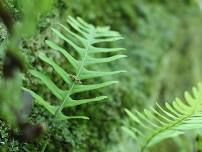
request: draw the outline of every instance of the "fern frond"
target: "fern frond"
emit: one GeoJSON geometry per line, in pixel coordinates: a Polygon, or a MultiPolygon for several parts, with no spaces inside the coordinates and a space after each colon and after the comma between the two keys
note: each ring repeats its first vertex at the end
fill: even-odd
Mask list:
{"type": "Polygon", "coordinates": [[[128,115],[134,123],[135,127],[130,126],[122,128],[138,142],[141,146],[141,151],[144,151],[146,147],[150,146],[164,139],[176,136],[184,133],[189,130],[197,129],[202,128],[202,84],[198,84],[198,86],[193,88],[193,95],[185,91],[185,96],[186,102],[184,102],[178,98],[172,103],[165,103],[165,106],[160,106],[157,102],[156,107],[149,110],[145,110],[141,113],[137,111],[133,113],[126,109],[125,110],[128,115]]]}
{"type": "Polygon", "coordinates": [[[46,43],[51,49],[58,52],[65,57],[76,73],[73,74],[65,71],[62,65],[58,65],[54,60],[48,57],[43,53],[39,53],[39,58],[45,63],[51,66],[60,78],[65,82],[69,89],[63,90],[58,87],[56,83],[52,81],[50,77],[46,75],[41,71],[34,70],[30,70],[30,73],[35,77],[41,80],[50,92],[52,94],[58,99],[58,105],[52,105],[44,99],[39,95],[30,89],[24,88],[25,90],[30,92],[35,99],[36,103],[44,107],[53,115],[57,116],[57,119],[61,120],[73,118],[80,118],[87,119],[87,117],[79,116],[74,117],[70,117],[65,115],[61,112],[63,108],[71,107],[88,103],[100,101],[108,97],[102,96],[95,97],[88,99],[80,99],[76,100],[72,98],[73,94],[89,91],[91,91],[112,85],[113,84],[117,83],[117,81],[110,81],[101,83],[93,84],[82,84],[82,81],[95,78],[117,74],[125,71],[122,70],[118,71],[105,71],[107,72],[89,70],[89,66],[96,64],[101,64],[114,61],[123,58],[127,56],[123,55],[114,55],[112,56],[99,58],[95,57],[96,54],[101,53],[117,52],[125,49],[122,48],[103,48],[95,46],[95,44],[105,42],[109,42],[116,41],[122,39],[122,37],[118,32],[112,31],[107,27],[96,27],[92,25],[87,23],[80,18],[74,19],[73,17],[69,17],[67,21],[73,30],[61,24],[57,25],[62,28],[65,34],[54,28],[52,28],[52,31],[55,36],[64,41],[79,54],[79,59],[76,58],[69,53],[66,49],[52,41],[48,40],[47,39],[46,43]]]}

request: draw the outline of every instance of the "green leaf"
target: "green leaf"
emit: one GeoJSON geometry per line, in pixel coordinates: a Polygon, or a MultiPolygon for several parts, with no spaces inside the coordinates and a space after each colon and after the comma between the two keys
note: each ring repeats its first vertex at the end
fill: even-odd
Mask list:
{"type": "MultiPolygon", "coordinates": [[[[46,88],[57,98],[59,105],[50,105],[51,102],[45,101],[41,96],[34,92],[28,89],[35,99],[36,103],[39,104],[48,110],[53,116],[59,120],[73,119],[77,118],[88,119],[87,117],[83,116],[67,116],[61,112],[65,108],[101,101],[108,97],[104,96],[101,96],[93,98],[85,99],[80,98],[79,100],[73,99],[73,94],[84,92],[91,91],[105,87],[117,83],[117,81],[112,81],[104,82],[96,84],[82,84],[81,80],[89,80],[89,79],[107,76],[125,72],[124,70],[112,71],[105,72],[98,68],[98,71],[92,71],[88,69],[88,65],[92,65],[98,63],[103,64],[107,62],[110,62],[126,57],[125,55],[116,54],[116,55],[104,57],[105,58],[97,58],[93,55],[100,53],[105,53],[105,56],[109,53],[113,52],[113,54],[126,49],[120,48],[102,48],[96,47],[92,44],[103,42],[110,42],[122,39],[121,35],[117,32],[111,31],[109,27],[96,27],[86,22],[80,18],[75,19],[69,16],[67,21],[71,28],[71,31],[69,27],[59,23],[59,27],[62,28],[63,32],[59,31],[56,26],[56,28],[51,28],[53,32],[53,36],[56,36],[59,40],[67,43],[73,50],[70,51],[50,40],[47,40],[46,43],[52,50],[57,51],[69,61],[66,64],[70,63],[73,69],[64,70],[64,65],[60,65],[52,59],[48,57],[45,53],[39,53],[39,58],[44,62],[52,67],[58,76],[60,76],[64,81],[67,89],[61,89],[57,86],[57,82],[53,82],[48,75],[42,74],[45,73],[35,70],[37,69],[30,70],[30,73],[35,77],[41,80],[46,88]],[[72,51],[76,51],[79,55],[78,59],[73,55],[72,51]],[[71,73],[74,71],[74,74],[71,73]]],[[[47,69],[42,69],[44,71],[47,69]]]]}
{"type": "Polygon", "coordinates": [[[75,100],[70,101],[65,103],[64,107],[72,107],[84,104],[88,103],[95,102],[103,100],[107,98],[107,96],[102,96],[98,97],[89,99],[75,100]]]}
{"type": "Polygon", "coordinates": [[[48,45],[49,46],[53,49],[57,50],[58,51],[65,56],[65,57],[71,64],[75,69],[78,69],[79,68],[78,61],[75,60],[77,59],[75,59],[64,49],[59,46],[53,42],[48,40],[46,40],[46,42],[48,45]]]}
{"type": "Polygon", "coordinates": [[[126,55],[115,55],[110,57],[104,58],[98,58],[88,57],[87,60],[86,65],[89,65],[101,63],[105,63],[115,61],[115,60],[127,57],[126,55]]]}
{"type": "Polygon", "coordinates": [[[57,106],[53,106],[51,105],[47,102],[40,96],[36,94],[36,93],[31,90],[24,88],[23,89],[23,90],[28,91],[30,94],[31,92],[32,97],[34,98],[36,103],[40,105],[45,107],[50,113],[54,115],[56,110],[58,107],[57,106]]]}
{"type": "Polygon", "coordinates": [[[63,78],[64,81],[69,84],[71,83],[71,80],[69,74],[64,70],[57,64],[52,60],[47,57],[46,55],[42,54],[40,54],[39,57],[40,59],[52,66],[57,73],[61,78],[63,78]]]}
{"type": "Polygon", "coordinates": [[[55,96],[61,100],[63,100],[65,92],[65,91],[62,90],[58,88],[55,84],[49,77],[38,71],[32,70],[30,70],[30,73],[34,76],[40,79],[47,87],[55,96]]]}
{"type": "Polygon", "coordinates": [[[108,81],[110,82],[98,83],[100,84],[85,85],[75,85],[74,89],[72,90],[72,94],[76,93],[80,93],[81,92],[93,90],[101,88],[114,84],[118,83],[118,81],[108,81]]]}
{"type": "Polygon", "coordinates": [[[123,51],[126,49],[122,48],[100,48],[92,46],[91,46],[89,50],[89,53],[105,53],[114,52],[123,51]]]}
{"type": "Polygon", "coordinates": [[[102,77],[112,75],[122,73],[127,71],[121,70],[123,71],[117,71],[107,72],[93,71],[85,70],[80,76],[80,80],[89,79],[100,77],[102,77]]]}
{"type": "Polygon", "coordinates": [[[52,29],[52,30],[56,35],[57,36],[66,42],[74,48],[79,54],[83,52],[83,49],[74,42],[66,37],[60,32],[57,30],[53,28],[52,29]]]}

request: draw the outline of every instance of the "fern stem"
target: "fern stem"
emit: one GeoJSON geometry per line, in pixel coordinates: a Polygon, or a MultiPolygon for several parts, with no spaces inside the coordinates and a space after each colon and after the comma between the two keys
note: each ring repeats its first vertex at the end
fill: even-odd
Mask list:
{"type": "Polygon", "coordinates": [[[64,99],[62,103],[61,105],[60,103],[60,105],[56,111],[54,117],[56,119],[58,114],[61,112],[64,106],[64,105],[67,101],[67,100],[71,93],[74,88],[75,84],[75,82],[73,82],[71,87],[67,94],[66,94],[64,99]]]}
{"type": "MultiPolygon", "coordinates": [[[[89,36],[87,36],[87,42],[88,42],[86,47],[84,56],[81,63],[79,67],[79,69],[76,75],[76,78],[80,79],[79,78],[81,72],[81,68],[82,69],[86,60],[91,43],[92,44],[91,40],[92,41],[93,38],[94,40],[93,34],[94,36],[94,31],[93,29],[89,32],[89,36]]],[[[73,82],[71,87],[70,89],[65,96],[65,97],[62,103],[58,108],[55,113],[55,118],[57,118],[57,116],[62,110],[64,106],[67,101],[68,97],[71,95],[72,91],[74,88],[76,84],[77,83],[73,82]]]]}
{"type": "Polygon", "coordinates": [[[141,148],[141,152],[144,152],[147,146],[155,136],[156,136],[162,132],[168,130],[168,129],[178,125],[178,124],[182,122],[194,114],[194,112],[192,112],[192,113],[186,116],[185,116],[179,120],[175,121],[176,122],[169,125],[168,126],[156,131],[157,132],[155,132],[150,136],[146,139],[146,141],[141,148]]]}

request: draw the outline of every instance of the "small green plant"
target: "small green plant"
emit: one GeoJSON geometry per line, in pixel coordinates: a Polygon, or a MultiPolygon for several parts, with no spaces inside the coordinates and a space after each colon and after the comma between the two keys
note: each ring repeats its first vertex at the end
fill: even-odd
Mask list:
{"type": "Polygon", "coordinates": [[[174,137],[178,135],[183,134],[187,131],[190,130],[202,128],[201,124],[202,120],[202,84],[198,84],[198,86],[193,88],[193,95],[185,91],[185,98],[187,102],[184,102],[178,98],[172,103],[165,103],[165,107],[161,106],[157,103],[156,108],[152,108],[149,110],[145,110],[141,113],[137,111],[134,114],[127,109],[125,110],[128,115],[135,124],[135,126],[123,127],[123,129],[133,137],[141,147],[142,152],[148,147],[153,145],[167,138],[174,137]]]}
{"type": "Polygon", "coordinates": [[[77,100],[72,98],[72,95],[86,91],[90,91],[108,86],[117,83],[117,81],[109,81],[101,83],[93,84],[83,84],[82,81],[86,80],[124,72],[125,71],[118,71],[108,72],[88,70],[89,66],[100,63],[102,64],[104,63],[113,61],[127,56],[123,55],[115,55],[108,57],[97,58],[96,55],[100,53],[109,53],[124,50],[123,48],[106,48],[96,47],[97,44],[104,42],[110,42],[122,39],[119,33],[114,31],[111,31],[109,27],[95,27],[92,25],[87,23],[80,18],[75,19],[72,17],[68,17],[68,22],[71,27],[74,31],[61,24],[57,24],[68,34],[66,35],[54,28],[52,28],[53,33],[60,39],[64,41],[70,45],[79,55],[79,60],[74,57],[64,48],[52,41],[47,40],[46,43],[52,50],[60,52],[69,62],[74,70],[73,74],[64,70],[62,66],[63,65],[59,65],[49,57],[48,57],[43,53],[39,53],[39,58],[44,62],[50,65],[55,71],[64,81],[69,88],[65,90],[58,88],[56,84],[50,79],[50,77],[37,70],[30,70],[30,73],[35,77],[41,80],[55,97],[58,99],[58,105],[52,105],[35,92],[29,89],[25,88],[24,89],[30,92],[35,99],[36,103],[41,105],[45,107],[48,111],[58,119],[63,120],[73,118],[78,118],[89,119],[84,116],[74,116],[72,117],[64,115],[61,111],[65,108],[71,107],[87,103],[93,102],[100,101],[106,98],[106,96],[101,96],[88,99],[81,99],[77,100]]]}

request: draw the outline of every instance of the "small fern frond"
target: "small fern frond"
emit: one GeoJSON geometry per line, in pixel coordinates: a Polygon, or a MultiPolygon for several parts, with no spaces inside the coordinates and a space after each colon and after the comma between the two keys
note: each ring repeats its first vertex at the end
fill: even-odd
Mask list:
{"type": "Polygon", "coordinates": [[[184,102],[178,98],[172,103],[165,103],[165,106],[160,106],[157,102],[156,107],[149,110],[145,110],[141,113],[137,111],[133,113],[126,109],[125,110],[128,115],[134,123],[135,127],[129,126],[131,127],[122,127],[131,137],[137,141],[137,143],[141,145],[141,151],[144,151],[146,147],[150,146],[164,139],[176,136],[184,133],[189,130],[192,130],[202,128],[202,84],[198,84],[198,86],[193,88],[193,95],[185,91],[185,96],[186,102],[184,102]]]}
{"type": "Polygon", "coordinates": [[[97,43],[117,41],[123,38],[118,32],[112,31],[107,27],[96,27],[92,25],[87,23],[80,18],[74,19],[73,17],[69,17],[67,21],[73,30],[61,24],[57,24],[64,30],[65,34],[54,28],[51,29],[54,35],[65,42],[79,54],[79,59],[78,59],[71,55],[67,49],[60,46],[53,41],[47,40],[46,43],[51,49],[60,53],[69,63],[72,67],[74,74],[66,71],[62,65],[58,65],[54,60],[48,57],[43,53],[39,53],[39,58],[45,63],[52,67],[57,74],[66,84],[68,89],[64,90],[60,89],[55,82],[53,82],[49,76],[45,74],[41,71],[34,70],[30,70],[31,75],[41,80],[48,89],[58,100],[58,105],[52,105],[35,92],[29,89],[24,88],[25,90],[30,92],[35,99],[36,103],[44,107],[53,115],[57,116],[57,119],[61,120],[75,118],[80,118],[87,119],[87,117],[79,116],[74,117],[70,117],[65,115],[61,112],[63,108],[71,107],[88,103],[100,101],[108,97],[102,96],[95,97],[88,99],[80,99],[76,100],[71,96],[82,92],[91,91],[112,85],[117,83],[117,81],[109,81],[101,83],[91,84],[83,84],[82,81],[100,77],[112,75],[120,73],[125,72],[124,70],[116,71],[106,71],[108,72],[88,70],[90,66],[96,64],[101,64],[110,62],[126,57],[125,55],[114,55],[107,57],[96,58],[96,54],[101,53],[108,53],[117,52],[126,49],[120,48],[107,48],[97,47],[97,43]]]}

